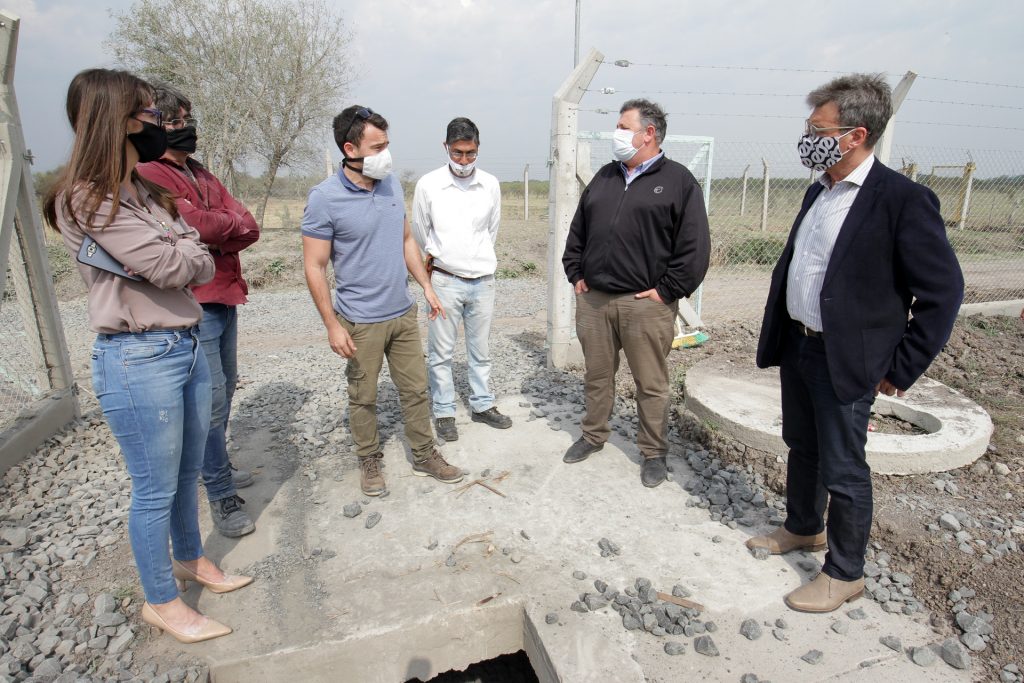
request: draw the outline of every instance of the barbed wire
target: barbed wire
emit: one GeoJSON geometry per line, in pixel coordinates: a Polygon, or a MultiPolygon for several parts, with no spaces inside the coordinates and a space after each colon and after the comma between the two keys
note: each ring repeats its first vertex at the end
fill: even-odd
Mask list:
{"type": "MultiPolygon", "coordinates": [[[[761,66],[688,64],[657,63],[634,62],[624,59],[616,60],[601,60],[601,64],[608,64],[621,67],[637,66],[691,69],[754,71],[833,74],[842,75],[856,72],[850,71],[816,69],[789,67],[765,67],[761,66]]],[[[1016,89],[1024,89],[1024,85],[959,79],[918,74],[918,78],[952,83],[1016,89]]],[[[880,72],[887,76],[900,75],[889,72],[880,72]]]]}
{"type": "MultiPolygon", "coordinates": [[[[667,90],[620,90],[610,87],[606,88],[587,88],[585,92],[600,94],[621,94],[626,93],[665,94],[699,96],[731,96],[754,97],[803,97],[807,95],[788,93],[731,92],[727,91],[689,91],[667,90]]],[[[993,104],[912,98],[907,98],[905,102],[914,102],[936,104],[966,106],[984,108],[991,108],[1011,110],[1024,110],[1024,106],[1005,105],[993,104]]]]}

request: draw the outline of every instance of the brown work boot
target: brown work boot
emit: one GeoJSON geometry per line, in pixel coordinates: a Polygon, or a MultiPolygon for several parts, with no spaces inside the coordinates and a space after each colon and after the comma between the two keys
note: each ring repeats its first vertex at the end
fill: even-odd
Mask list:
{"type": "Polygon", "coordinates": [[[772,555],[783,554],[800,549],[814,552],[824,550],[827,546],[827,538],[825,532],[810,536],[803,536],[790,533],[783,527],[779,527],[769,535],[753,537],[746,542],[748,549],[766,548],[772,555]]]}
{"type": "Polygon", "coordinates": [[[812,581],[789,593],[784,599],[786,604],[792,609],[797,611],[817,613],[830,612],[835,610],[845,603],[862,597],[864,590],[864,578],[853,581],[845,581],[834,578],[822,572],[812,581]]]}
{"type": "Polygon", "coordinates": [[[362,492],[366,495],[371,496],[380,496],[386,489],[386,483],[381,469],[382,453],[372,455],[358,458],[360,469],[360,483],[362,492]]]}
{"type": "Polygon", "coordinates": [[[445,483],[455,483],[461,481],[464,476],[461,469],[447,463],[439,451],[435,449],[430,456],[413,463],[413,473],[418,476],[429,476],[445,483]]]}

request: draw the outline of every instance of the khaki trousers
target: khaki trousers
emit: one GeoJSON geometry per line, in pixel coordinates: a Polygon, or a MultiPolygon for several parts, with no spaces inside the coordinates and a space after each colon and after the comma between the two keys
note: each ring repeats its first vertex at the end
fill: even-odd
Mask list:
{"type": "Polygon", "coordinates": [[[643,458],[661,457],[667,453],[667,423],[670,397],[667,360],[674,334],[674,323],[678,304],[667,305],[649,298],[636,299],[633,294],[612,294],[591,290],[576,296],[576,329],[585,359],[585,390],[586,412],[582,425],[583,437],[594,445],[603,444],[610,436],[609,420],[614,405],[615,385],[614,377],[619,365],[619,350],[623,351],[636,384],[636,401],[639,420],[638,446],[643,458]]]}
{"type": "Polygon", "coordinates": [[[434,449],[434,439],[430,422],[425,363],[417,319],[416,306],[412,306],[405,314],[390,320],[374,323],[353,323],[338,315],[338,320],[349,333],[356,347],[356,354],[348,360],[346,375],[348,383],[350,430],[359,458],[380,453],[380,443],[376,416],[377,384],[384,357],[387,357],[391,377],[398,390],[404,419],[404,431],[415,460],[419,461],[431,455],[434,449]]]}

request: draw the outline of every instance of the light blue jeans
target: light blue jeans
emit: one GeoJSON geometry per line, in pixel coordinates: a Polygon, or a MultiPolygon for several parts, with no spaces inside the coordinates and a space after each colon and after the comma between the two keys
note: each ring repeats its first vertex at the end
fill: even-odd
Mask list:
{"type": "Polygon", "coordinates": [[[203,316],[199,326],[201,344],[205,353],[211,376],[212,394],[211,423],[206,442],[202,473],[208,500],[212,502],[236,495],[226,444],[226,433],[233,395],[237,384],[237,315],[235,306],[216,304],[202,304],[203,316]]]}
{"type": "Polygon", "coordinates": [[[434,270],[431,277],[432,285],[447,315],[444,320],[439,316],[428,324],[428,377],[434,418],[455,416],[456,402],[452,369],[452,361],[460,324],[465,328],[469,383],[471,392],[469,399],[473,412],[484,412],[494,405],[494,397],[489,388],[491,361],[489,350],[489,333],[494,310],[495,292],[494,276],[489,275],[469,281],[434,270]]]}
{"type": "Polygon", "coordinates": [[[172,540],[174,557],[181,561],[195,560],[203,554],[197,508],[197,482],[210,423],[211,382],[205,354],[200,349],[198,328],[188,330],[98,335],[92,351],[93,387],[111,430],[119,443],[132,483],[132,499],[128,525],[129,537],[146,600],[157,605],[179,597],[172,574],[168,538],[172,540]]]}

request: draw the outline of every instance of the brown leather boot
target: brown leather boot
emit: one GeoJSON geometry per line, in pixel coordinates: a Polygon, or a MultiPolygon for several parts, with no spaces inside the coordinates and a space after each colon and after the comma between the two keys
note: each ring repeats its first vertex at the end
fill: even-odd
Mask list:
{"type": "Polygon", "coordinates": [[[787,606],[796,611],[819,613],[834,611],[846,602],[862,597],[864,590],[864,578],[853,581],[845,581],[834,578],[824,573],[819,573],[815,579],[788,594],[784,599],[787,606]]]}
{"type": "Polygon", "coordinates": [[[386,483],[381,469],[382,453],[372,455],[358,458],[360,469],[360,483],[362,492],[366,495],[371,496],[378,496],[386,490],[386,483]]]}
{"type": "Polygon", "coordinates": [[[445,483],[455,483],[460,481],[464,478],[461,469],[452,465],[447,463],[439,451],[435,449],[428,457],[413,463],[413,473],[418,476],[429,476],[445,483]]]}
{"type": "Polygon", "coordinates": [[[799,549],[814,551],[824,550],[827,546],[827,540],[825,532],[810,536],[803,536],[790,533],[783,527],[779,527],[769,535],[753,537],[746,542],[746,546],[752,550],[756,548],[766,548],[770,554],[782,554],[799,549]]]}

